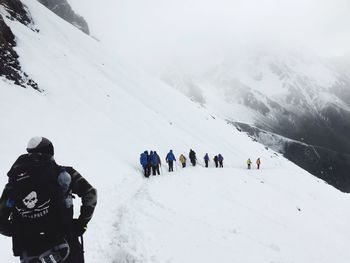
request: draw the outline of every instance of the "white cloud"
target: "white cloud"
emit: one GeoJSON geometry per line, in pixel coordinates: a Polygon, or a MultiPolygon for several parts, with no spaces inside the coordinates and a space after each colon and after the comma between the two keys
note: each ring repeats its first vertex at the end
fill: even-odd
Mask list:
{"type": "Polygon", "coordinates": [[[339,55],[347,52],[350,45],[350,1],[345,0],[181,0],[101,0],[97,2],[92,0],[69,0],[75,9],[87,18],[93,34],[123,55],[136,62],[148,64],[160,64],[171,59],[191,58],[200,60],[204,55],[214,59],[219,54],[229,54],[233,52],[241,52],[242,47],[275,49],[280,48],[308,48],[322,55],[339,55]]]}

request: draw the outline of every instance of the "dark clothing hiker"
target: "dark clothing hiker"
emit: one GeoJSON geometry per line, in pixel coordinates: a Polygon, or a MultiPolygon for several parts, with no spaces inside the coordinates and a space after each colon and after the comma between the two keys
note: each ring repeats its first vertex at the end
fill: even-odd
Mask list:
{"type": "Polygon", "coordinates": [[[21,155],[16,161],[8,173],[8,181],[0,199],[0,233],[6,236],[12,237],[13,249],[14,256],[18,256],[23,263],[39,262],[58,263],[62,262],[69,263],[84,263],[84,258],[82,247],[77,238],[85,233],[87,224],[91,220],[97,201],[96,189],[91,186],[73,167],[59,166],[52,157],[54,152],[52,143],[48,139],[41,137],[37,137],[30,140],[27,150],[28,154],[21,155]],[[78,219],[73,219],[73,204],[72,200],[74,193],[82,199],[82,203],[78,219]]]}
{"type": "Polygon", "coordinates": [[[209,157],[207,152],[205,156],[204,155],[205,167],[208,168],[209,157]]]}
{"type": "Polygon", "coordinates": [[[215,167],[218,168],[218,156],[215,155],[213,159],[215,164],[215,167]]]}
{"type": "Polygon", "coordinates": [[[191,149],[190,148],[189,158],[192,165],[195,166],[196,164],[197,159],[196,157],[196,153],[191,149]]]}
{"type": "Polygon", "coordinates": [[[222,155],[220,154],[219,153],[218,158],[219,165],[222,169],[223,165],[223,161],[224,159],[222,155]]]}

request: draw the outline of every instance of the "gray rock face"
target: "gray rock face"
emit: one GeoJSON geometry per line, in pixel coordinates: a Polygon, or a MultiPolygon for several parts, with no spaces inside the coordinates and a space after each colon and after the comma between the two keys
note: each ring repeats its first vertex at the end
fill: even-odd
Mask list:
{"type": "Polygon", "coordinates": [[[0,0],[0,5],[2,5],[7,11],[10,15],[8,18],[19,21],[25,25],[27,25],[31,23],[32,21],[20,0],[0,0]]]}
{"type": "Polygon", "coordinates": [[[89,28],[87,23],[83,17],[79,15],[74,12],[69,4],[66,0],[37,0],[41,3],[56,14],[82,31],[87,34],[89,34],[89,28]]]}
{"type": "MultiPolygon", "coordinates": [[[[0,76],[4,77],[9,80],[14,82],[15,84],[25,88],[30,87],[36,90],[40,91],[40,90],[36,82],[31,79],[23,70],[22,72],[21,66],[18,60],[18,55],[14,49],[16,45],[15,38],[10,28],[6,24],[2,16],[0,14],[0,76]]],[[[0,0],[0,5],[4,6],[4,7],[9,14],[7,18],[18,21],[26,25],[32,24],[32,22],[22,3],[18,0],[0,0]]]]}

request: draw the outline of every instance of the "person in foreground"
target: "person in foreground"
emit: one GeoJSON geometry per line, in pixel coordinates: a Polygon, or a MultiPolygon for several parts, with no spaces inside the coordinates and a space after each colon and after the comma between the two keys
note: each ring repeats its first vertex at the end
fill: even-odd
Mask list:
{"type": "Polygon", "coordinates": [[[43,137],[34,137],[29,141],[26,154],[21,155],[15,162],[8,173],[8,181],[0,199],[0,233],[12,238],[14,256],[20,257],[20,263],[84,263],[83,247],[79,240],[86,230],[88,223],[92,218],[97,201],[97,191],[72,167],[58,165],[54,159],[54,148],[51,141],[43,137]],[[80,215],[77,219],[73,219],[73,194],[78,195],[81,199],[80,215]]]}

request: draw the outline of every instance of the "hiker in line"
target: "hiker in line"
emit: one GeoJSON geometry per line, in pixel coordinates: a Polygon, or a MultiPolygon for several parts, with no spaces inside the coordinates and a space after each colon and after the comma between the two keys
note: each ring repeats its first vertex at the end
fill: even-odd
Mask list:
{"type": "Polygon", "coordinates": [[[260,168],[261,161],[259,157],[256,161],[257,167],[257,169],[261,169],[260,168]]]}
{"type": "Polygon", "coordinates": [[[176,159],[174,155],[172,150],[170,150],[166,157],[166,162],[168,163],[169,167],[169,172],[172,172],[173,170],[173,162],[177,160],[176,159]]]}
{"type": "Polygon", "coordinates": [[[156,151],[152,152],[154,153],[153,161],[151,162],[153,162],[152,166],[153,164],[152,170],[153,168],[153,175],[157,175],[154,173],[158,173],[156,174],[160,175],[160,171],[159,169],[161,165],[161,161],[159,156],[156,151]]]}
{"type": "Polygon", "coordinates": [[[218,157],[216,154],[213,159],[215,164],[215,167],[218,168],[218,157]]]}
{"type": "Polygon", "coordinates": [[[222,155],[220,154],[219,153],[218,158],[220,168],[223,168],[223,161],[224,159],[222,155]]]}
{"type": "Polygon", "coordinates": [[[248,158],[247,163],[248,169],[251,169],[251,166],[252,162],[250,158],[248,158]]]}
{"type": "Polygon", "coordinates": [[[189,158],[192,165],[193,166],[197,165],[196,164],[197,159],[196,157],[196,153],[191,149],[190,148],[189,158]]]}
{"type": "Polygon", "coordinates": [[[144,175],[147,179],[149,177],[150,173],[149,164],[149,160],[148,151],[144,151],[140,156],[140,163],[142,166],[144,171],[144,175]]]}
{"type": "Polygon", "coordinates": [[[209,157],[207,152],[204,157],[205,167],[208,168],[209,157]]]}
{"type": "Polygon", "coordinates": [[[181,163],[183,168],[187,167],[186,166],[186,159],[184,155],[182,153],[179,158],[179,159],[181,163]]]}
{"type": "Polygon", "coordinates": [[[155,152],[151,151],[150,154],[150,161],[152,173],[153,176],[155,176],[157,172],[157,166],[158,168],[158,175],[160,174],[159,172],[158,159],[157,154],[156,156],[155,152]]]}
{"type": "Polygon", "coordinates": [[[0,234],[12,237],[13,249],[14,256],[20,257],[20,263],[43,262],[84,263],[84,258],[82,245],[79,241],[79,237],[85,233],[88,223],[91,219],[97,202],[97,192],[73,167],[59,166],[54,159],[54,148],[51,142],[43,137],[35,137],[29,141],[26,154],[21,155],[15,162],[8,173],[8,180],[0,200],[0,234]],[[78,219],[73,219],[73,193],[81,197],[82,203],[78,219]]]}

